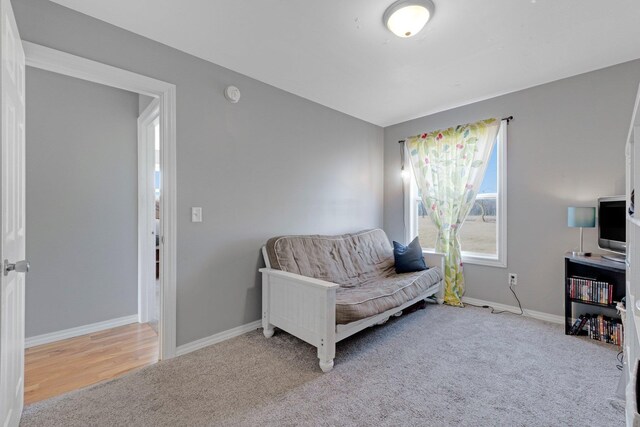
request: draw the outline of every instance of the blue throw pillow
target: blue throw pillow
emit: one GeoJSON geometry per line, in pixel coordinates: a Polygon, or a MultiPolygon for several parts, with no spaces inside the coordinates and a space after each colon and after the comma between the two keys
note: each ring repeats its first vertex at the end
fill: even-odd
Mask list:
{"type": "Polygon", "coordinates": [[[397,274],[426,270],[428,268],[424,260],[421,246],[417,236],[410,244],[406,246],[393,240],[394,252],[395,268],[397,274]]]}

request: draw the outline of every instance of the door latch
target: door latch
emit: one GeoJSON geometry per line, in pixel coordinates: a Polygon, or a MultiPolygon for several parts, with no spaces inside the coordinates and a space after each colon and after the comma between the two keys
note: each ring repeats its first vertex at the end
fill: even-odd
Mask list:
{"type": "Polygon", "coordinates": [[[6,258],[4,261],[4,275],[7,276],[9,272],[14,271],[20,273],[27,273],[30,268],[30,263],[26,260],[19,261],[15,263],[10,263],[6,258]]]}

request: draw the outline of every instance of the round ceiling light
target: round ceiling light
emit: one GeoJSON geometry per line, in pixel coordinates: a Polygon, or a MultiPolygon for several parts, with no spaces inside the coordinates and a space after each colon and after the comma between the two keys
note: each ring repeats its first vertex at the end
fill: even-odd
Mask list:
{"type": "Polygon", "coordinates": [[[433,15],[435,10],[435,6],[431,0],[398,0],[387,8],[383,16],[383,22],[391,32],[399,37],[404,38],[411,37],[420,32],[433,15]]]}

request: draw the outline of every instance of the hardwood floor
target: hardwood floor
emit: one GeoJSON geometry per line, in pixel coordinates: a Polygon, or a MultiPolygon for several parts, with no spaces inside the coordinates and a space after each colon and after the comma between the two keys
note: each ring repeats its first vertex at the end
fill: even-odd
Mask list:
{"type": "Polygon", "coordinates": [[[135,323],[120,327],[30,348],[25,351],[25,405],[29,404],[109,379],[119,376],[131,370],[155,363],[158,359],[158,335],[148,324],[135,323]]]}

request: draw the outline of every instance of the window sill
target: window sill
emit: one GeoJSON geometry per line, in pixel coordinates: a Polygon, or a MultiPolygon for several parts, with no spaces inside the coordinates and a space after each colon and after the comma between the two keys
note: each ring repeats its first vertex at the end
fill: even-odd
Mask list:
{"type": "MultiPolygon", "coordinates": [[[[468,264],[485,266],[503,268],[507,268],[506,260],[502,260],[496,257],[488,257],[477,255],[467,254],[463,253],[462,258],[463,264],[468,264]]],[[[435,249],[423,249],[423,253],[436,253],[435,249]]]]}
{"type": "Polygon", "coordinates": [[[469,264],[485,266],[503,268],[507,267],[505,260],[501,260],[496,257],[486,257],[474,255],[466,254],[462,254],[463,264],[469,264]]]}

